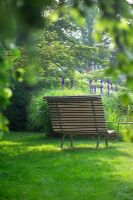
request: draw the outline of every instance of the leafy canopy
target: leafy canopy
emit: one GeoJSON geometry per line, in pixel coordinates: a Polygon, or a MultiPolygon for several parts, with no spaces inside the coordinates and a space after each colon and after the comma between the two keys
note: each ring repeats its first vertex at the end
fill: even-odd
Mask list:
{"type": "MultiPolygon", "coordinates": [[[[21,68],[17,68],[15,73],[13,69],[14,61],[19,58],[20,54],[19,50],[17,49],[17,45],[23,42],[30,43],[29,38],[29,34],[33,29],[46,27],[49,24],[54,21],[57,21],[59,17],[63,16],[67,5],[67,9],[69,5],[69,7],[72,17],[77,20],[79,24],[84,24],[84,18],[87,13],[88,8],[96,4],[100,10],[99,18],[96,25],[97,31],[94,37],[98,40],[102,39],[101,38],[101,33],[104,32],[108,33],[109,37],[112,37],[114,43],[114,47],[118,48],[118,64],[112,68],[109,69],[108,73],[115,75],[117,70],[126,75],[127,79],[127,86],[131,91],[133,88],[133,56],[132,52],[133,46],[133,41],[132,37],[133,29],[133,11],[132,13],[133,4],[131,1],[123,0],[112,0],[108,1],[104,0],[67,0],[69,1],[61,0],[19,0],[1,0],[0,3],[0,65],[0,130],[6,131],[7,121],[2,114],[9,102],[9,100],[12,94],[10,89],[10,81],[11,77],[18,77],[20,80],[24,73],[26,74],[30,71],[27,66],[27,73],[21,68]]],[[[126,102],[131,101],[129,96],[125,93],[126,102]]]]}

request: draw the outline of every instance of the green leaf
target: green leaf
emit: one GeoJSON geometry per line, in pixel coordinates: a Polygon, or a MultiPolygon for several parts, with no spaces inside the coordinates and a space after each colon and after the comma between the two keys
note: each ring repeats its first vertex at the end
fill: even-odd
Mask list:
{"type": "Polygon", "coordinates": [[[11,99],[12,93],[11,89],[7,88],[4,89],[5,97],[9,99],[10,97],[11,99]]]}

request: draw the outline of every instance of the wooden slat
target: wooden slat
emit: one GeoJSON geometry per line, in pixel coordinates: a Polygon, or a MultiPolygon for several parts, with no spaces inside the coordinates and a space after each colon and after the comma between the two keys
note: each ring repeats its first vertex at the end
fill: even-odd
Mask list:
{"type": "MultiPolygon", "coordinates": [[[[68,127],[63,126],[63,128],[62,126],[63,130],[67,129],[65,130],[69,129],[70,130],[87,130],[85,131],[90,130],[96,130],[96,127],[92,126],[93,127],[82,127],[78,126],[80,127],[76,126],[75,127],[71,126],[66,126],[68,127]]],[[[106,127],[98,127],[98,130],[101,130],[105,128],[106,127]]],[[[55,128],[54,126],[55,130],[57,128],[57,129],[60,128],[60,126],[56,126],[55,128]]]]}
{"type": "MultiPolygon", "coordinates": [[[[72,110],[76,112],[86,112],[84,111],[88,112],[86,111],[90,112],[88,111],[92,112],[92,108],[90,107],[91,108],[87,107],[85,108],[62,108],[60,109],[59,107],[59,112],[70,112],[68,111],[72,112],[72,110]]],[[[103,108],[101,107],[99,107],[94,110],[103,112],[103,108]]],[[[56,112],[56,109],[50,109],[50,112],[56,112]]]]}
{"type": "MultiPolygon", "coordinates": [[[[83,102],[85,103],[81,102],[83,103],[76,102],[78,103],[68,102],[69,103],[65,102],[63,103],[58,103],[58,106],[61,107],[72,107],[73,105],[73,107],[77,106],[75,107],[80,106],[91,106],[91,103],[89,102],[83,102]]],[[[54,107],[56,104],[57,103],[48,103],[50,107],[54,107]]],[[[99,105],[99,106],[103,104],[100,102],[96,102],[95,105],[99,105]]]]}
{"type": "MultiPolygon", "coordinates": [[[[67,125],[73,126],[77,126],[75,125],[80,126],[95,126],[95,123],[94,122],[90,122],[86,123],[88,122],[84,123],[80,123],[68,122],[70,123],[66,122],[61,122],[62,126],[69,126],[67,125]]],[[[52,124],[56,126],[57,125],[60,123],[56,122],[52,122],[52,124]]],[[[105,123],[98,123],[99,126],[105,126],[105,123]]]]}
{"type": "MultiPolygon", "coordinates": [[[[63,110],[64,109],[69,110],[70,109],[79,110],[92,109],[92,106],[91,105],[81,106],[83,105],[73,106],[60,106],[58,105],[59,110],[63,110]]],[[[99,109],[103,109],[103,106],[101,105],[96,105],[95,108],[97,109],[101,108],[99,109]]],[[[50,110],[56,110],[56,106],[49,106],[50,110]]]]}
{"type": "MultiPolygon", "coordinates": [[[[91,129],[96,129],[96,127],[92,126],[64,126],[63,124],[62,128],[63,130],[68,129],[74,130],[75,129],[83,129],[81,130],[86,129],[88,129],[86,130],[91,129]]],[[[100,126],[99,125],[98,130],[105,129],[107,128],[104,126],[100,126]]],[[[53,125],[53,128],[56,129],[60,128],[60,126],[58,125],[54,126],[56,125],[53,125]]]]}
{"type": "MultiPolygon", "coordinates": [[[[96,131],[96,127],[94,126],[62,126],[62,128],[63,130],[68,129],[74,130],[79,129],[83,129],[81,130],[87,129],[85,130],[91,129],[95,129],[96,131]]],[[[97,132],[102,129],[107,128],[104,126],[100,126],[99,128],[98,126],[98,131],[97,132]]],[[[53,126],[54,129],[58,128],[57,129],[61,127],[59,126],[53,126]]]]}
{"type": "MultiPolygon", "coordinates": [[[[67,112],[66,111],[64,112],[59,112],[61,116],[94,116],[92,112],[86,112],[88,111],[81,112],[77,112],[73,111],[75,112],[69,112],[71,111],[67,112]]],[[[104,116],[103,112],[99,111],[97,111],[96,114],[97,116],[101,115],[99,116],[104,116]]],[[[53,116],[57,116],[57,113],[53,112],[51,112],[49,113],[53,116]]]]}
{"type": "MultiPolygon", "coordinates": [[[[78,114],[87,113],[91,114],[89,113],[93,114],[92,111],[94,110],[87,109],[89,110],[85,109],[84,110],[82,109],[77,109],[71,110],[73,109],[69,110],[71,109],[64,109],[60,110],[59,108],[58,112],[63,113],[80,113],[78,114]]],[[[104,116],[103,110],[101,109],[96,109],[95,112],[98,113],[102,113],[104,116]]],[[[50,113],[53,114],[57,114],[56,110],[50,110],[50,113]]]]}
{"type": "MultiPolygon", "coordinates": [[[[74,105],[79,104],[81,105],[86,104],[84,105],[88,104],[86,105],[90,104],[89,100],[75,100],[71,101],[71,100],[66,101],[62,101],[58,100],[60,101],[57,100],[53,102],[51,101],[48,102],[49,105],[55,105],[55,103],[58,103],[60,105],[65,105],[76,104],[74,105]],[[84,103],[83,104],[83,102],[84,102],[84,103]]],[[[99,101],[95,101],[96,106],[97,104],[101,104],[101,102],[99,101]]]]}
{"type": "MultiPolygon", "coordinates": [[[[92,117],[93,118],[94,117],[92,113],[88,113],[86,112],[80,113],[74,112],[72,113],[68,112],[62,113],[64,112],[60,113],[61,118],[62,117],[67,117],[65,118],[69,117],[73,117],[71,118],[75,117],[79,118],[80,117],[87,117],[85,118],[89,117],[88,118],[92,117]]],[[[101,116],[105,117],[104,116],[104,114],[100,112],[97,112],[96,115],[97,119],[98,118],[101,116]]],[[[57,113],[50,113],[54,118],[58,116],[57,113]]]]}
{"type": "MultiPolygon", "coordinates": [[[[75,122],[61,122],[62,126],[69,126],[67,125],[73,126],[77,126],[75,125],[82,126],[92,126],[96,124],[93,122],[79,122],[81,123],[75,122]]],[[[53,125],[57,125],[60,124],[56,121],[57,122],[53,121],[52,123],[53,125]]],[[[105,126],[105,123],[98,123],[99,126],[105,126]]]]}
{"type": "MultiPolygon", "coordinates": [[[[92,133],[100,134],[98,133],[103,134],[108,132],[107,131],[105,128],[105,130],[101,130],[98,132],[96,130],[92,130],[88,131],[89,130],[85,131],[87,130],[64,130],[63,133],[73,134],[74,133],[84,133],[88,134],[86,133],[90,134],[94,134],[92,133]]],[[[55,132],[61,133],[60,129],[54,129],[55,132]]]]}
{"type": "MultiPolygon", "coordinates": [[[[78,133],[85,133],[88,134],[86,133],[90,134],[91,132],[91,134],[95,133],[99,134],[98,133],[96,130],[84,130],[80,129],[82,130],[63,130],[63,133],[69,133],[67,134],[78,133]]],[[[105,129],[103,130],[99,130],[99,133],[104,134],[105,133],[107,133],[107,130],[105,129]]],[[[54,129],[54,131],[60,133],[61,132],[60,129],[54,129]]]]}
{"type": "MultiPolygon", "coordinates": [[[[80,110],[90,109],[91,111],[92,107],[91,105],[81,106],[83,105],[71,106],[60,106],[58,105],[59,110],[64,110],[62,109],[66,110],[69,109],[67,110],[71,109],[75,109],[73,110],[80,109],[78,110],[82,109],[80,110]]],[[[103,106],[101,105],[95,105],[95,108],[98,109],[103,109],[103,106]]],[[[50,110],[56,110],[56,106],[49,106],[50,110]]]]}
{"type": "MultiPolygon", "coordinates": [[[[91,102],[87,100],[88,101],[72,101],[74,102],[69,101],[59,102],[49,102],[47,103],[51,106],[57,105],[55,104],[58,103],[59,106],[71,106],[69,105],[75,106],[73,105],[77,106],[80,105],[85,106],[83,105],[87,106],[85,105],[91,105],[91,102]]],[[[99,101],[93,101],[95,105],[101,105],[102,104],[101,100],[99,101]]]]}
{"type": "Polygon", "coordinates": [[[64,102],[68,101],[68,102],[72,101],[76,102],[76,101],[80,102],[78,101],[83,101],[87,100],[85,101],[91,100],[96,101],[101,99],[100,94],[99,96],[97,95],[98,96],[94,95],[90,96],[91,95],[87,96],[65,96],[61,97],[61,96],[48,97],[44,97],[44,100],[47,100],[49,102],[62,102],[66,101],[64,102]]]}
{"type": "MultiPolygon", "coordinates": [[[[62,119],[61,117],[61,120],[66,119],[70,119],[68,118],[75,119],[82,119],[80,120],[85,119],[83,120],[89,119],[87,120],[92,119],[93,115],[61,115],[62,119]]],[[[104,115],[97,115],[97,119],[104,119],[104,115]]],[[[56,119],[57,118],[57,114],[56,116],[55,114],[51,116],[52,119],[56,119]]]]}
{"type": "MultiPolygon", "coordinates": [[[[75,125],[77,126],[68,125],[66,126],[62,125],[63,130],[66,129],[83,129],[81,130],[87,129],[85,130],[89,129],[87,130],[92,129],[96,129],[96,127],[94,125],[90,126],[82,126],[78,125],[80,126],[75,125]]],[[[99,130],[106,128],[106,126],[99,126],[98,129],[99,130]]],[[[60,125],[53,125],[53,128],[60,128],[60,125]]]]}
{"type": "MultiPolygon", "coordinates": [[[[76,102],[78,103],[73,103],[69,102],[71,103],[65,103],[61,104],[63,103],[58,103],[59,108],[63,107],[67,107],[65,108],[70,107],[78,107],[82,106],[83,107],[87,107],[91,106],[91,103],[83,103],[85,104],[80,103],[76,102]]],[[[56,104],[55,103],[51,103],[51,105],[49,102],[49,107],[54,108],[52,107],[56,107],[56,104]]],[[[102,103],[101,102],[97,102],[96,104],[95,102],[95,106],[102,106],[102,103]]]]}
{"type": "MultiPolygon", "coordinates": [[[[71,122],[78,122],[76,123],[82,122],[86,122],[84,123],[88,122],[86,123],[90,122],[94,122],[95,121],[91,118],[83,118],[77,117],[73,118],[63,117],[65,118],[61,118],[61,123],[66,122],[70,123],[71,122]]],[[[104,117],[97,117],[99,123],[105,122],[105,121],[104,117]]],[[[57,118],[51,118],[52,122],[57,122],[58,121],[57,118]]]]}
{"type": "MultiPolygon", "coordinates": [[[[94,133],[90,132],[92,133],[84,132],[74,132],[76,133],[71,132],[73,133],[65,132],[65,135],[80,135],[85,136],[83,135],[90,136],[94,136],[94,137],[98,135],[96,132],[92,132],[94,133]]],[[[102,136],[106,136],[107,132],[102,132],[101,136],[102,134],[102,136]]]]}
{"type": "MultiPolygon", "coordinates": [[[[67,117],[65,116],[61,118],[61,122],[64,121],[69,121],[73,120],[74,121],[80,122],[80,120],[83,121],[87,121],[88,120],[89,121],[93,119],[91,118],[93,117],[89,116],[85,118],[82,116],[74,116],[76,117],[68,116],[67,117]]],[[[104,116],[97,116],[97,119],[98,121],[105,120],[104,116]]],[[[57,119],[56,115],[54,118],[52,115],[51,119],[52,121],[56,121],[57,119]]]]}

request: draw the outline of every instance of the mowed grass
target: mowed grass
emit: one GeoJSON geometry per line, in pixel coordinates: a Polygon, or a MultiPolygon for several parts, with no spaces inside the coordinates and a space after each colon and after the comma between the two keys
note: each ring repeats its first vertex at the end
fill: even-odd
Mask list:
{"type": "Polygon", "coordinates": [[[0,200],[7,200],[5,199],[14,200],[133,200],[133,144],[124,142],[114,141],[109,142],[109,148],[105,148],[104,140],[101,142],[99,151],[95,149],[95,140],[81,139],[76,138],[74,143],[75,147],[74,149],[68,148],[69,144],[68,138],[65,143],[65,150],[59,150],[60,139],[47,139],[44,134],[26,133],[12,133],[4,135],[3,139],[0,142],[0,200]]]}

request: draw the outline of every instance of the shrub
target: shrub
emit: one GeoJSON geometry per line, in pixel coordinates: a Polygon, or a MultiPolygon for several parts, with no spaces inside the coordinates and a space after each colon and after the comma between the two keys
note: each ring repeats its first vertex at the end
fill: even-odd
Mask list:
{"type": "Polygon", "coordinates": [[[98,79],[102,79],[106,81],[107,77],[106,78],[105,73],[107,68],[101,68],[103,69],[98,69],[93,71],[87,72],[82,74],[82,77],[85,79],[94,79],[94,80],[98,79]]]}
{"type": "Polygon", "coordinates": [[[28,87],[23,83],[19,83],[17,82],[15,83],[14,84],[14,94],[12,98],[11,97],[11,102],[7,109],[5,114],[7,117],[10,123],[9,126],[10,130],[17,131],[26,131],[27,127],[27,116],[26,109],[28,102],[30,98],[30,91],[28,87]]]}
{"type": "MultiPolygon", "coordinates": [[[[122,92],[120,91],[121,92],[114,93],[109,96],[109,97],[106,95],[103,96],[103,102],[105,113],[105,115],[106,121],[113,122],[123,122],[123,121],[125,122],[132,121],[131,117],[130,119],[130,114],[132,111],[132,106],[130,105],[126,106],[128,105],[123,105],[121,101],[121,96],[122,92]]],[[[117,123],[116,123],[109,123],[107,124],[109,129],[116,129],[117,131],[118,125],[117,123]]]]}

